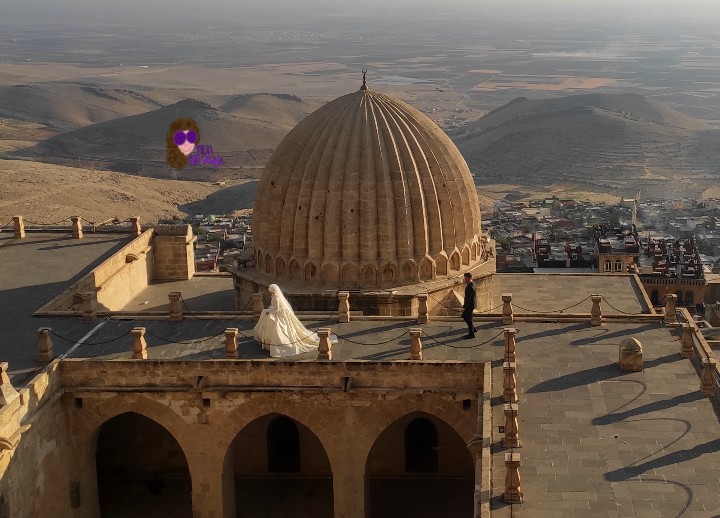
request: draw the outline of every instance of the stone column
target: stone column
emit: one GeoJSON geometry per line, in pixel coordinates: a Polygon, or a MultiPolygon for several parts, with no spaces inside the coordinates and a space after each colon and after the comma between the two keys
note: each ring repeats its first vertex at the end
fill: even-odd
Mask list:
{"type": "Polygon", "coordinates": [[[82,319],[85,321],[93,321],[96,319],[95,296],[95,292],[84,292],[80,293],[81,301],[82,319]]]}
{"type": "Polygon", "coordinates": [[[506,475],[505,484],[505,490],[503,496],[504,503],[519,504],[523,502],[523,495],[520,489],[520,475],[519,468],[521,463],[520,454],[516,453],[506,453],[505,456],[506,475]]]}
{"type": "Polygon", "coordinates": [[[518,412],[518,405],[514,403],[505,403],[504,408],[505,422],[504,431],[505,435],[502,441],[503,446],[506,448],[516,448],[520,447],[519,435],[518,412]]]}
{"type": "Polygon", "coordinates": [[[2,362],[0,365],[0,407],[5,406],[18,397],[18,393],[11,383],[7,371],[10,365],[6,362],[2,362]]]}
{"type": "Polygon", "coordinates": [[[72,237],[75,239],[83,239],[83,233],[81,221],[81,218],[77,216],[72,216],[71,221],[72,237]]]}
{"type": "Polygon", "coordinates": [[[319,338],[318,355],[318,360],[332,360],[332,348],[331,343],[329,337],[331,332],[331,328],[320,328],[316,331],[319,338]]]}
{"type": "Polygon", "coordinates": [[[683,331],[681,339],[681,349],[680,353],[682,358],[690,358],[694,357],[694,346],[693,335],[696,329],[692,324],[686,323],[682,325],[683,331]]]}
{"type": "Polygon", "coordinates": [[[169,316],[171,322],[179,322],[183,320],[183,314],[181,306],[181,292],[170,292],[168,296],[169,298],[169,316]]]}
{"type": "Polygon", "coordinates": [[[141,226],[140,223],[140,218],[137,216],[130,218],[130,222],[131,226],[130,232],[133,237],[138,237],[142,232],[141,226]]]}
{"type": "Polygon", "coordinates": [[[504,379],[503,384],[503,390],[504,388],[502,399],[506,402],[516,402],[518,399],[516,389],[516,362],[503,362],[504,379]]]}
{"type": "Polygon", "coordinates": [[[422,293],[417,295],[418,301],[418,313],[417,324],[424,324],[428,323],[428,304],[427,306],[428,298],[428,293],[422,293]]]}
{"type": "Polygon", "coordinates": [[[49,332],[50,328],[42,327],[37,330],[37,347],[36,360],[40,362],[50,362],[54,357],[53,350],[53,346],[49,332]]]}
{"type": "Polygon", "coordinates": [[[225,358],[230,359],[238,359],[238,349],[237,338],[239,330],[238,328],[227,328],[224,333],[225,337],[225,358]]]}
{"type": "Polygon", "coordinates": [[[514,317],[513,310],[511,303],[512,299],[512,293],[506,293],[502,295],[503,306],[502,311],[502,321],[503,325],[513,325],[514,321],[514,317]]]}
{"type": "Polygon", "coordinates": [[[346,323],[350,321],[349,291],[339,291],[338,294],[339,303],[338,312],[338,323],[346,323]]]}
{"type": "Polygon", "coordinates": [[[130,331],[133,337],[132,350],[132,359],[147,359],[147,345],[144,336],[146,329],[145,327],[135,327],[130,331]]]}
{"type": "Polygon", "coordinates": [[[666,297],[665,316],[665,320],[666,324],[671,325],[676,325],[678,322],[676,313],[676,309],[677,295],[673,294],[667,294],[666,297]]]}
{"type": "Polygon", "coordinates": [[[253,319],[258,321],[264,309],[263,294],[259,292],[252,294],[253,314],[253,319]]]}
{"type": "Polygon", "coordinates": [[[715,386],[714,375],[713,373],[716,367],[716,358],[703,358],[702,361],[701,384],[701,393],[706,396],[711,396],[715,395],[715,386]]]}
{"type": "Polygon", "coordinates": [[[516,342],[515,338],[516,334],[516,328],[504,328],[505,343],[504,360],[508,362],[516,362],[516,342]]]}
{"type": "Polygon", "coordinates": [[[423,356],[421,339],[422,329],[417,328],[413,328],[409,330],[410,340],[410,360],[423,360],[423,356]]]}
{"type": "Polygon", "coordinates": [[[23,216],[13,216],[14,230],[14,237],[20,239],[25,237],[25,229],[24,225],[23,216]]]}
{"type": "Polygon", "coordinates": [[[603,296],[595,294],[596,295],[591,295],[592,306],[591,311],[591,318],[590,322],[591,326],[601,326],[603,322],[602,317],[601,305],[600,304],[603,296]]]}

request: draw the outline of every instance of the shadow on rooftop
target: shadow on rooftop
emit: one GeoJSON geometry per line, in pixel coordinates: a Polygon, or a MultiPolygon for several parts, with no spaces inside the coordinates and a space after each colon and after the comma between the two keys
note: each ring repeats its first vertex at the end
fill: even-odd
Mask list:
{"type": "MultiPolygon", "coordinates": [[[[626,374],[619,369],[617,363],[613,363],[575,372],[544,381],[528,389],[526,393],[534,393],[560,391],[622,376],[626,374]]],[[[671,363],[683,359],[676,353],[674,353],[644,362],[645,369],[651,368],[662,364],[671,363]]]]}
{"type": "Polygon", "coordinates": [[[646,324],[638,327],[623,329],[611,332],[604,330],[605,332],[592,337],[583,338],[571,341],[569,345],[589,345],[597,343],[597,342],[615,338],[638,334],[647,331],[658,328],[660,324],[656,323],[649,324],[646,324]]]}
{"type": "Polygon", "coordinates": [[[607,472],[603,476],[605,480],[612,482],[621,482],[665,466],[669,466],[698,458],[704,454],[720,452],[720,439],[715,439],[711,441],[697,445],[692,448],[681,450],[667,454],[652,460],[633,466],[628,466],[607,472]]]}
{"type": "Polygon", "coordinates": [[[676,396],[671,398],[654,401],[636,408],[617,413],[611,413],[597,417],[592,419],[592,425],[606,425],[615,423],[637,415],[669,409],[681,404],[693,402],[702,399],[704,397],[698,390],[693,392],[676,396]]]}

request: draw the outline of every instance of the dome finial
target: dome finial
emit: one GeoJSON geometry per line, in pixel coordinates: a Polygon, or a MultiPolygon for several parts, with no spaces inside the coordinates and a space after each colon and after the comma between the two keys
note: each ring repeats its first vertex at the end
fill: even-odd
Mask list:
{"type": "Polygon", "coordinates": [[[363,90],[367,90],[366,78],[367,70],[362,70],[363,76],[363,83],[360,89],[363,90]]]}

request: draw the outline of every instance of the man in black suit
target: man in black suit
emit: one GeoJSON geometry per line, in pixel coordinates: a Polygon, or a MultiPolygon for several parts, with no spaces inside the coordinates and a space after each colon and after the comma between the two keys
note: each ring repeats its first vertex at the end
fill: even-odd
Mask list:
{"type": "Polygon", "coordinates": [[[464,336],[467,340],[475,337],[475,333],[478,329],[473,326],[473,313],[476,307],[476,293],[474,284],[472,280],[472,274],[468,272],[464,274],[464,278],[466,285],[464,298],[462,318],[468,324],[468,335],[464,336]]]}

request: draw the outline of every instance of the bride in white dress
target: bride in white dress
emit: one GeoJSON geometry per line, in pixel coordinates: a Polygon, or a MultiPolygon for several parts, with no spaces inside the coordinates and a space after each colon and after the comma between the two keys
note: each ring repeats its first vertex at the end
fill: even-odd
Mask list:
{"type": "Polygon", "coordinates": [[[268,288],[271,298],[271,306],[262,312],[258,322],[254,329],[255,339],[262,344],[262,348],[270,350],[270,357],[282,357],[300,354],[318,349],[319,339],[316,333],[312,332],[305,328],[293,312],[292,308],[280,289],[276,284],[271,284],[268,288]]]}

